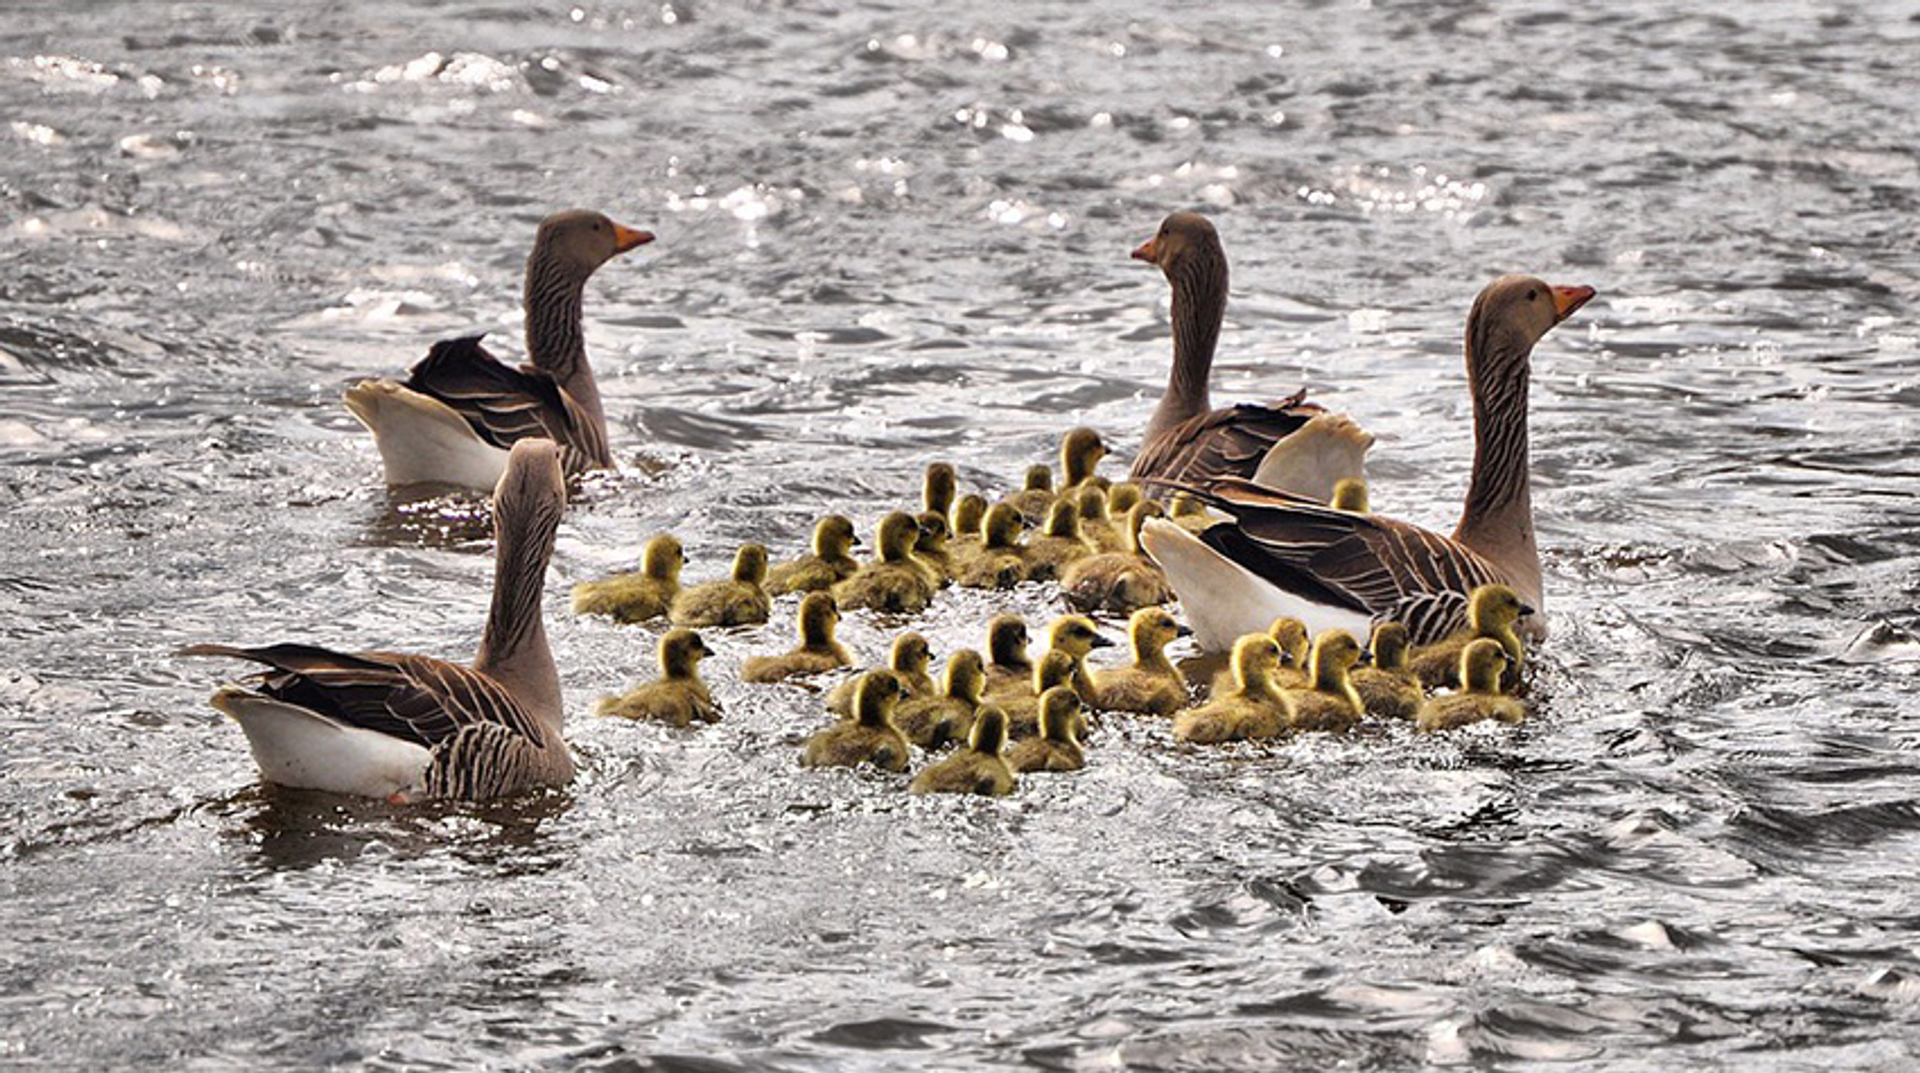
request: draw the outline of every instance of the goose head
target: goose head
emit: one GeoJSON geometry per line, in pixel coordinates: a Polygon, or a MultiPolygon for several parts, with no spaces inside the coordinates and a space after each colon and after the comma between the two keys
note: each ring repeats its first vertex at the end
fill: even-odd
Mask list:
{"type": "Polygon", "coordinates": [[[1141,499],[1127,511],[1127,546],[1136,555],[1143,554],[1140,542],[1140,535],[1146,519],[1163,516],[1165,512],[1160,503],[1150,499],[1141,499]]]}
{"type": "Polygon", "coordinates": [[[811,648],[823,648],[833,645],[835,629],[841,617],[834,599],[827,591],[809,592],[802,600],[797,611],[798,632],[802,645],[811,648]]]}
{"type": "Polygon", "coordinates": [[[687,679],[695,677],[698,663],[712,653],[699,634],[692,630],[683,628],[675,628],[667,632],[661,639],[658,646],[658,658],[663,678],[669,679],[687,679]]]}
{"type": "Polygon", "coordinates": [[[969,740],[969,747],[973,752],[998,757],[1005,748],[1007,733],[1007,719],[1003,710],[996,705],[986,704],[978,710],[969,740]]]}
{"type": "Polygon", "coordinates": [[[917,677],[925,674],[931,659],[930,643],[925,636],[916,632],[907,632],[896,637],[890,649],[889,665],[893,670],[910,677],[917,677]]]}
{"type": "Polygon", "coordinates": [[[677,583],[685,560],[683,547],[678,539],[668,534],[660,534],[649,539],[643,549],[641,564],[642,573],[648,578],[667,583],[677,583]]]}
{"type": "Polygon", "coordinates": [[[913,550],[921,553],[938,556],[945,554],[947,543],[951,535],[946,516],[942,513],[929,510],[921,512],[916,518],[918,530],[913,550]]]}
{"type": "Polygon", "coordinates": [[[928,465],[925,472],[923,486],[923,505],[926,510],[946,515],[952,507],[957,490],[957,472],[951,463],[936,461],[928,465]]]}
{"type": "Polygon", "coordinates": [[[1155,265],[1171,280],[1209,270],[1217,264],[1217,271],[1224,275],[1226,264],[1224,252],[1216,228],[1206,217],[1198,213],[1183,211],[1173,213],[1166,217],[1153,237],[1133,250],[1130,257],[1155,265]]]}
{"type": "Polygon", "coordinates": [[[838,514],[830,514],[819,519],[814,528],[811,541],[813,554],[821,559],[831,561],[844,560],[851,557],[851,549],[859,543],[854,524],[848,517],[838,514]]]}
{"type": "Polygon", "coordinates": [[[1314,639],[1311,649],[1310,660],[1312,679],[1315,688],[1331,691],[1343,691],[1350,671],[1362,658],[1362,650],[1357,641],[1345,629],[1331,629],[1323,632],[1314,639]]]}
{"type": "Polygon", "coordinates": [[[1281,616],[1269,626],[1268,635],[1275,640],[1280,656],[1281,665],[1303,669],[1307,667],[1310,642],[1306,627],[1300,620],[1287,616],[1281,616]]]}
{"type": "Polygon", "coordinates": [[[601,213],[588,210],[567,210],[547,216],[539,226],[528,264],[530,274],[541,275],[543,270],[552,271],[567,279],[583,282],[609,259],[655,240],[653,234],[616,223],[601,213]]]}
{"type": "Polygon", "coordinates": [[[1063,496],[1050,506],[1044,531],[1046,536],[1073,541],[1082,540],[1080,524],[1081,515],[1079,507],[1072,497],[1063,496]]]}
{"type": "Polygon", "coordinates": [[[903,562],[907,560],[920,536],[920,527],[914,516],[900,511],[894,511],[882,518],[877,529],[877,543],[881,561],[891,563],[903,562]]]}
{"type": "Polygon", "coordinates": [[[1049,690],[1058,686],[1071,686],[1079,665],[1079,657],[1059,649],[1049,649],[1034,666],[1032,686],[1035,695],[1043,695],[1049,690]]]}
{"type": "Polygon", "coordinates": [[[1264,634],[1249,634],[1236,639],[1231,658],[1231,667],[1237,687],[1244,693],[1261,693],[1273,689],[1273,674],[1280,664],[1280,651],[1272,636],[1264,634]]]}
{"type": "Polygon", "coordinates": [[[978,703],[984,690],[986,677],[983,658],[976,649],[960,649],[951,655],[946,666],[944,683],[945,693],[948,697],[970,703],[978,703]]]}
{"type": "Polygon", "coordinates": [[[764,545],[757,543],[748,543],[738,548],[733,564],[731,576],[735,582],[759,587],[765,583],[768,567],[768,552],[764,545]]]}
{"type": "Polygon", "coordinates": [[[903,688],[895,676],[879,671],[870,671],[863,674],[857,683],[853,703],[854,720],[861,725],[871,727],[890,726],[892,713],[903,693],[903,688]]]}
{"type": "Polygon", "coordinates": [[[1469,643],[1461,652],[1460,676],[1464,693],[1499,694],[1503,677],[1514,661],[1499,642],[1486,638],[1480,638],[1469,643]]]}
{"type": "Polygon", "coordinates": [[[1028,627],[1022,618],[1015,614],[1008,613],[995,616],[988,624],[988,653],[995,666],[1022,667],[1029,665],[1029,660],[1026,651],[1030,638],[1028,627]]]}
{"type": "Polygon", "coordinates": [[[1389,621],[1374,625],[1368,648],[1372,664],[1380,670],[1389,671],[1403,671],[1407,669],[1410,646],[1410,635],[1405,625],[1396,621],[1389,621]]]}
{"type": "Polygon", "coordinates": [[[1470,593],[1467,614],[1469,626],[1480,636],[1501,636],[1511,631],[1520,618],[1533,613],[1533,609],[1522,601],[1512,588],[1502,584],[1494,583],[1477,587],[1470,593]]]}
{"type": "Polygon", "coordinates": [[[1060,685],[1049,688],[1041,695],[1038,705],[1038,718],[1040,737],[1046,740],[1079,745],[1078,733],[1083,716],[1083,703],[1070,686],[1060,685]]]}
{"type": "Polygon", "coordinates": [[[1123,481],[1113,485],[1109,490],[1107,507],[1108,513],[1112,516],[1125,516],[1133,506],[1145,499],[1144,491],[1140,484],[1132,481],[1123,481]]]}
{"type": "Polygon", "coordinates": [[[1508,275],[1493,280],[1478,295],[1469,314],[1466,332],[1466,347],[1470,377],[1477,381],[1505,379],[1524,376],[1527,360],[1535,344],[1556,325],[1594,298],[1596,291],[1588,286],[1552,286],[1532,276],[1508,275]]]}
{"type": "Polygon", "coordinates": [[[1099,489],[1091,486],[1083,486],[1076,495],[1076,504],[1082,523],[1092,522],[1105,523],[1110,521],[1108,496],[1099,489]]]}
{"type": "Polygon", "coordinates": [[[1169,612],[1159,607],[1148,607],[1135,611],[1129,621],[1129,637],[1136,662],[1162,652],[1167,645],[1180,635],[1181,627],[1169,612]]]}
{"type": "Polygon", "coordinates": [[[1023,490],[1030,491],[1050,492],[1053,490],[1052,475],[1050,468],[1043,464],[1036,464],[1029,467],[1026,472],[1023,483],[1023,490]]]}
{"type": "Polygon", "coordinates": [[[1024,526],[1019,511],[1010,504],[1003,502],[995,505],[986,512],[983,522],[983,543],[985,547],[997,549],[1017,549],[1024,526]]]}
{"type": "Polygon", "coordinates": [[[1062,441],[1061,450],[1062,487],[1073,487],[1093,476],[1096,465],[1108,452],[1098,433],[1093,428],[1077,427],[1068,432],[1062,441]]]}
{"type": "Polygon", "coordinates": [[[1060,616],[1051,623],[1048,632],[1049,649],[1066,652],[1076,659],[1084,658],[1094,648],[1111,646],[1113,642],[1099,633],[1093,621],[1084,615],[1070,614],[1060,616]]]}

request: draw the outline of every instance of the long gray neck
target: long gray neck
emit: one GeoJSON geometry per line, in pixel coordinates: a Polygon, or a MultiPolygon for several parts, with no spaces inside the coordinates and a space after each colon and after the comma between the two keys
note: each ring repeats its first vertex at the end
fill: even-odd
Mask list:
{"type": "Polygon", "coordinates": [[[528,709],[557,731],[564,719],[560,681],[544,627],[542,599],[546,569],[554,542],[558,516],[541,510],[536,518],[515,518],[513,524],[498,527],[495,582],[491,608],[473,668],[506,686],[528,709]]]}
{"type": "Polygon", "coordinates": [[[1468,371],[1473,394],[1475,453],[1466,504],[1453,537],[1504,569],[1523,598],[1538,607],[1542,582],[1530,500],[1528,396],[1532,342],[1508,332],[1498,332],[1476,320],[1468,334],[1468,371]]]}
{"type": "Polygon", "coordinates": [[[1209,387],[1210,373],[1223,320],[1228,288],[1228,269],[1224,256],[1196,254],[1181,258],[1165,269],[1171,289],[1170,315],[1174,355],[1167,389],[1149,422],[1145,435],[1150,440],[1161,431],[1211,409],[1209,387]]]}
{"type": "Polygon", "coordinates": [[[523,300],[527,351],[531,364],[553,376],[563,389],[585,410],[604,419],[597,383],[586,359],[583,328],[583,292],[586,280],[570,271],[538,248],[528,260],[523,300]]]}

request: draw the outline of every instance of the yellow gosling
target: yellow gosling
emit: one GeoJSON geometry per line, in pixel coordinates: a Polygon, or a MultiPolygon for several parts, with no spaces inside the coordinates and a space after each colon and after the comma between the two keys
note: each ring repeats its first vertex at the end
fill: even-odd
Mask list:
{"type": "Polygon", "coordinates": [[[1363,479],[1350,477],[1341,479],[1335,483],[1329,505],[1332,509],[1363,514],[1370,513],[1368,485],[1363,479]]]}
{"type": "Polygon", "coordinates": [[[1050,689],[1039,699],[1039,735],[1016,742],[1006,750],[1006,762],[1017,773],[1040,771],[1055,772],[1081,770],[1085,765],[1085,752],[1079,736],[1083,716],[1081,699],[1069,687],[1057,686],[1050,689]]]}
{"type": "Polygon", "coordinates": [[[1001,708],[1007,717],[1009,737],[1016,740],[1037,734],[1039,727],[1039,698],[1055,687],[1072,688],[1076,673],[1081,667],[1080,658],[1056,649],[1047,651],[1036,664],[1032,680],[1026,687],[1017,689],[1010,688],[990,696],[988,700],[1001,708]]]}
{"type": "Polygon", "coordinates": [[[1174,719],[1174,738],[1190,743],[1211,744],[1237,740],[1259,740],[1277,737],[1289,730],[1293,716],[1290,699],[1276,688],[1271,675],[1278,666],[1279,650],[1271,635],[1253,634],[1237,639],[1232,654],[1233,688],[1210,699],[1206,704],[1180,712],[1174,719]]]}
{"type": "Polygon", "coordinates": [[[1027,579],[1027,569],[1020,540],[1023,524],[1019,512],[1008,503],[995,504],[986,512],[983,523],[984,531],[982,545],[971,556],[955,556],[956,583],[964,587],[987,589],[1009,589],[1027,579]]]}
{"type": "Polygon", "coordinates": [[[928,766],[916,775],[909,785],[910,791],[917,794],[936,793],[958,793],[998,796],[1010,794],[1016,786],[1016,777],[1003,756],[1006,740],[1005,716],[998,708],[987,704],[980,709],[973,727],[967,748],[928,766]]]}
{"type": "Polygon", "coordinates": [[[1061,573],[1060,583],[1069,603],[1079,610],[1130,613],[1140,608],[1164,604],[1174,599],[1173,591],[1160,567],[1140,552],[1139,533],[1146,519],[1164,513],[1159,504],[1150,500],[1140,500],[1127,511],[1124,550],[1093,555],[1075,561],[1061,573]]]}
{"type": "Polygon", "coordinates": [[[886,672],[870,671],[861,676],[855,695],[853,714],[812,736],[804,745],[801,762],[806,767],[854,767],[867,762],[885,771],[905,772],[911,747],[892,721],[892,713],[901,696],[900,684],[886,672]]]}
{"type": "Polygon", "coordinates": [[[923,486],[923,509],[946,517],[953,507],[957,489],[957,473],[952,464],[942,461],[936,461],[928,465],[925,471],[923,486]]]}
{"type": "MultiPolygon", "coordinates": [[[[901,688],[903,696],[930,696],[934,694],[934,686],[928,671],[932,656],[929,640],[920,633],[908,631],[896,636],[890,648],[888,666],[878,669],[894,678],[901,688]]],[[[860,676],[856,676],[838,684],[829,692],[826,703],[827,710],[839,714],[850,714],[860,676]]]]}
{"type": "Polygon", "coordinates": [[[1094,477],[1098,462],[1109,453],[1095,429],[1077,426],[1066,434],[1061,443],[1062,492],[1077,490],[1081,485],[1094,477]]]}
{"type": "Polygon", "coordinates": [[[678,627],[667,632],[658,644],[659,678],[641,685],[620,696],[602,697],[596,708],[599,715],[658,722],[684,728],[696,721],[711,723],[719,721],[721,713],[707,686],[698,674],[698,662],[712,653],[696,632],[678,627]]]}
{"type": "MultiPolygon", "coordinates": [[[[1273,620],[1267,634],[1274,639],[1280,652],[1280,661],[1271,676],[1278,689],[1301,689],[1310,687],[1311,677],[1309,660],[1310,640],[1304,623],[1295,618],[1284,616],[1273,620]]],[[[1230,666],[1227,671],[1215,676],[1212,685],[1212,692],[1231,691],[1234,687],[1234,680],[1230,666]]]]}
{"type": "Polygon", "coordinates": [[[764,587],[768,564],[766,547],[755,542],[740,547],[736,553],[730,580],[704,583],[685,589],[673,601],[669,617],[673,625],[685,627],[712,627],[762,624],[767,621],[770,611],[770,598],[764,587]]]}
{"type": "Polygon", "coordinates": [[[1414,719],[1424,699],[1424,690],[1409,669],[1408,656],[1410,647],[1408,631],[1402,623],[1384,622],[1374,625],[1369,644],[1370,665],[1356,668],[1350,675],[1368,713],[1385,718],[1414,719]]]}
{"type": "Polygon", "coordinates": [[[1043,534],[1028,543],[1024,556],[1029,580],[1056,580],[1062,571],[1074,561],[1092,555],[1096,549],[1083,538],[1080,526],[1080,512],[1073,497],[1063,495],[1050,508],[1043,534]]]}
{"type": "Polygon", "coordinates": [[[1127,543],[1123,530],[1115,526],[1109,513],[1107,495],[1088,481],[1082,485],[1075,494],[1080,516],[1079,524],[1082,537],[1100,553],[1126,551],[1127,543]]]}
{"type": "Polygon", "coordinates": [[[1129,638],[1133,659],[1132,665],[1093,672],[1092,678],[1092,706],[1098,709],[1169,717],[1187,704],[1187,695],[1184,678],[1165,653],[1165,646],[1180,635],[1181,629],[1170,613],[1155,606],[1136,611],[1129,622],[1129,638]]]}
{"type": "Polygon", "coordinates": [[[953,579],[953,560],[949,545],[951,533],[945,514],[927,511],[915,517],[920,530],[912,554],[913,561],[920,566],[936,589],[948,585],[953,579]]]}
{"type": "Polygon", "coordinates": [[[1043,523],[1055,498],[1051,471],[1045,464],[1037,464],[1027,468],[1022,489],[1006,498],[1005,502],[1019,512],[1024,523],[1029,526],[1037,526],[1043,523]]]}
{"type": "Polygon", "coordinates": [[[1293,729],[1344,732],[1355,726],[1364,715],[1364,705],[1351,681],[1349,672],[1360,660],[1362,652],[1358,643],[1346,630],[1336,629],[1323,632],[1314,639],[1309,659],[1311,678],[1307,688],[1286,691],[1294,710],[1290,724],[1293,729]]]}
{"type": "Polygon", "coordinates": [[[1416,726],[1423,731],[1448,730],[1487,720],[1496,720],[1511,724],[1523,721],[1526,714],[1524,706],[1515,698],[1505,695],[1502,689],[1502,678],[1512,666],[1512,659],[1498,641],[1482,638],[1471,642],[1462,649],[1460,677],[1466,683],[1461,692],[1437,695],[1426,700],[1416,717],[1416,726]]]}
{"type": "Polygon", "coordinates": [[[849,578],[835,585],[832,591],[842,609],[864,608],[891,613],[913,614],[924,610],[931,602],[936,589],[927,570],[913,558],[913,549],[920,536],[920,528],[913,516],[902,512],[893,512],[882,518],[877,531],[878,559],[863,565],[849,578]]]}
{"type": "Polygon", "coordinates": [[[1026,652],[1031,639],[1027,625],[1018,614],[1002,613],[989,621],[987,651],[989,662],[987,668],[987,690],[989,694],[1005,689],[1010,684],[1024,686],[1032,681],[1034,665],[1026,652]]]}
{"type": "Polygon", "coordinates": [[[961,649],[950,655],[945,672],[943,687],[938,695],[917,695],[902,701],[895,714],[895,724],[909,740],[923,748],[934,749],[967,741],[978,708],[981,702],[986,680],[983,657],[975,649],[961,649]]]}
{"type": "Polygon", "coordinates": [[[772,566],[769,571],[766,587],[771,595],[828,590],[834,584],[852,575],[859,568],[851,550],[859,541],[852,521],[844,515],[832,514],[819,519],[814,528],[809,552],[772,566]]]}
{"type": "Polygon", "coordinates": [[[798,646],[783,655],[750,657],[742,664],[741,677],[748,683],[773,683],[792,677],[815,675],[851,665],[852,661],[848,650],[835,639],[835,628],[841,618],[832,595],[824,592],[810,592],[801,600],[796,617],[799,640],[798,646]]]}
{"type": "Polygon", "coordinates": [[[1515,627],[1521,618],[1533,613],[1512,588],[1502,584],[1488,584],[1476,588],[1469,594],[1466,627],[1433,644],[1414,649],[1409,658],[1411,671],[1428,688],[1457,686],[1459,682],[1460,654],[1470,641],[1483,637],[1498,642],[1510,657],[1512,673],[1516,676],[1525,659],[1524,645],[1515,627]]]}
{"type": "Polygon", "coordinates": [[[672,535],[660,534],[649,539],[643,548],[640,570],[599,580],[576,583],[571,592],[571,606],[575,615],[604,615],[624,624],[640,623],[665,615],[680,588],[680,573],[685,558],[680,542],[672,535]]]}

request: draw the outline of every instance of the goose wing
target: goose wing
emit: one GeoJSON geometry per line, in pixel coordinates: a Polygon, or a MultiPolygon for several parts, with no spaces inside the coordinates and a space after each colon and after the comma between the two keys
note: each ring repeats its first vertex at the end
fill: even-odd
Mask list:
{"type": "Polygon", "coordinates": [[[1143,444],[1129,473],[1132,480],[1198,483],[1225,477],[1253,478],[1265,454],[1279,441],[1325,410],[1317,404],[1306,402],[1304,389],[1272,405],[1244,403],[1205,412],[1174,426],[1143,444]]]}
{"type": "Polygon", "coordinates": [[[562,446],[566,470],[571,474],[596,466],[612,465],[601,429],[548,374],[527,366],[513,368],[496,359],[481,344],[481,335],[434,342],[427,356],[411,369],[404,386],[438,400],[459,413],[480,438],[503,451],[522,438],[544,437],[562,446]]]}
{"type": "Polygon", "coordinates": [[[1462,544],[1413,524],[1377,515],[1339,511],[1243,480],[1216,481],[1199,496],[1235,520],[1210,527],[1199,536],[1211,548],[1278,587],[1321,603],[1361,613],[1376,621],[1395,620],[1405,623],[1416,644],[1432,643],[1465,625],[1468,593],[1479,585],[1506,580],[1491,563],[1462,544]]]}
{"type": "Polygon", "coordinates": [[[471,668],[424,656],[378,652],[343,653],[315,646],[291,643],[251,648],[201,643],[181,649],[180,655],[228,657],[266,664],[270,669],[258,674],[252,684],[260,693],[344,724],[416,743],[439,754],[443,747],[497,749],[510,742],[539,749],[549,745],[541,724],[501,684],[471,668]]]}

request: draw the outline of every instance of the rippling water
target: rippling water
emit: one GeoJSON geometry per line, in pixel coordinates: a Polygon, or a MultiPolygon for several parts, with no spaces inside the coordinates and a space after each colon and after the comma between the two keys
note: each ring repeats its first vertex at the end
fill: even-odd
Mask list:
{"type": "MultiPolygon", "coordinates": [[[[0,30],[0,727],[0,1066],[757,1069],[1007,1066],[1220,1070],[1291,1067],[1904,1068],[1920,1049],[1920,749],[1911,636],[1920,581],[1915,436],[1920,112],[1910,76],[1920,25],[1908,4],[1435,3],[993,4],[926,15],[920,5],[691,2],[532,9],[457,0],[428,5],[14,4],[0,30]],[[888,779],[798,771],[794,746],[819,718],[807,693],[728,684],[741,654],[786,644],[786,623],[722,638],[712,670],[728,719],[700,733],[574,720],[583,774],[569,794],[497,807],[402,810],[261,790],[240,735],[203,703],[222,668],[168,655],[186,640],[282,640],[470,653],[491,575],[484,510],[473,501],[390,499],[370,442],[336,400],[349,381],[404,368],[432,338],[482,327],[517,346],[518,272],[537,219],[572,203],[604,209],[661,241],[604,269],[589,291],[589,335],[623,464],[568,514],[549,613],[573,711],[645,671],[654,634],[567,617],[564,584],[628,564],[646,533],[675,529],[706,577],[747,537],[791,549],[829,506],[867,519],[912,495],[925,460],[955,459],[968,485],[1001,487],[1078,421],[1130,448],[1166,372],[1165,284],[1126,255],[1172,207],[1204,207],[1221,225],[1236,276],[1216,387],[1223,398],[1278,396],[1303,382],[1377,431],[1375,504],[1393,514],[1450,523],[1470,458],[1459,327],[1481,282],[1515,268],[1602,293],[1540,347],[1533,393],[1537,507],[1553,608],[1531,724],[1428,740],[1393,731],[1238,752],[1176,751],[1160,726],[1110,722],[1081,776],[1029,780],[1010,802],[910,800],[888,779]]],[[[979,640],[989,601],[944,599],[924,624],[942,653],[979,640]]],[[[861,619],[847,638],[878,657],[887,626],[861,619]]]]}

